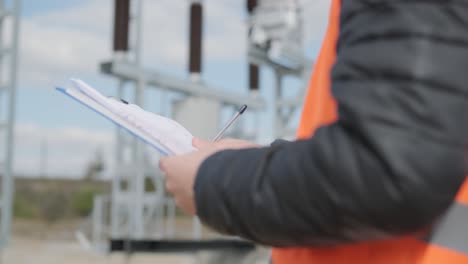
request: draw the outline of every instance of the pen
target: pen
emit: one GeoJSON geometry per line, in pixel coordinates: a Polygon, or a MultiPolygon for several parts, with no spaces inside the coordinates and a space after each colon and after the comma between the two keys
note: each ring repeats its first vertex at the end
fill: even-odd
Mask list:
{"type": "Polygon", "coordinates": [[[215,142],[219,141],[224,134],[227,129],[242,115],[247,108],[247,105],[242,105],[237,112],[231,119],[223,128],[215,137],[213,140],[213,142],[215,142]]]}
{"type": "Polygon", "coordinates": [[[129,104],[129,102],[125,100],[120,98],[116,98],[111,96],[108,96],[107,98],[122,102],[122,103],[127,104],[129,104]]]}

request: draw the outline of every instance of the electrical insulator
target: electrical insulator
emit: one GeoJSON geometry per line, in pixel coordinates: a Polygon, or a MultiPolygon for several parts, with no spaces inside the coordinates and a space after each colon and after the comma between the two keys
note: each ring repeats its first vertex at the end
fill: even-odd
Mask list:
{"type": "MultiPolygon", "coordinates": [[[[259,89],[259,66],[254,64],[249,64],[249,89],[251,92],[258,91],[259,89]]],[[[257,0],[247,0],[247,10],[250,16],[252,14],[254,10],[257,6],[258,2],[257,0]]],[[[251,28],[249,28],[249,35],[251,32],[251,28]]]]}
{"type": "Polygon", "coordinates": [[[258,91],[259,89],[259,68],[257,65],[253,64],[249,64],[249,90],[252,91],[258,91]]]}
{"type": "Polygon", "coordinates": [[[129,26],[130,12],[130,0],[115,0],[114,28],[114,32],[113,51],[128,51],[129,26]]]}
{"type": "Polygon", "coordinates": [[[247,10],[249,14],[251,14],[257,5],[257,0],[247,0],[247,10]]]}
{"type": "Polygon", "coordinates": [[[190,39],[189,62],[189,70],[191,74],[197,74],[201,73],[202,45],[202,35],[203,17],[202,4],[199,2],[193,2],[190,7],[190,39]]]}

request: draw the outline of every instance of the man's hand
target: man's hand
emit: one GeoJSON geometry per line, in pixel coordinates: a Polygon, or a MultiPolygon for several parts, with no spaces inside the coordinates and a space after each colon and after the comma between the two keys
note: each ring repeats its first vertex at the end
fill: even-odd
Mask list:
{"type": "Polygon", "coordinates": [[[205,141],[200,139],[194,138],[193,145],[198,151],[182,155],[161,158],[159,164],[160,169],[165,173],[166,189],[173,194],[176,203],[184,212],[191,214],[196,214],[196,211],[194,199],[194,184],[197,171],[205,159],[217,152],[226,149],[237,149],[259,147],[256,144],[246,141],[234,139],[226,139],[216,142],[205,141]]]}
{"type": "Polygon", "coordinates": [[[203,139],[194,138],[193,141],[193,146],[197,148],[198,150],[211,149],[223,150],[226,149],[234,149],[253,148],[258,147],[260,146],[252,142],[238,139],[230,139],[232,138],[223,139],[219,141],[215,142],[202,140],[203,139]]]}

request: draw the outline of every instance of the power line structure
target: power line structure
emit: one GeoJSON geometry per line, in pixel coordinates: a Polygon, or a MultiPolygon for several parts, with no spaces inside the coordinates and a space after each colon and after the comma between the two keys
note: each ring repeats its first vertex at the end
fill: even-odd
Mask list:
{"type": "MultiPolygon", "coordinates": [[[[241,105],[248,104],[250,115],[257,119],[268,106],[268,101],[259,94],[261,68],[271,68],[274,74],[275,86],[271,92],[274,98],[273,104],[275,137],[286,137],[292,134],[290,130],[285,129],[302,102],[303,96],[303,89],[294,97],[286,97],[283,86],[283,78],[289,75],[304,82],[305,73],[309,73],[311,62],[305,58],[302,43],[302,17],[300,4],[296,0],[284,1],[269,0],[257,1],[247,1],[249,35],[245,37],[248,41],[249,76],[248,93],[229,92],[224,89],[210,85],[202,76],[203,14],[203,0],[188,0],[190,12],[188,78],[175,77],[143,67],[141,60],[142,30],[142,10],[145,0],[114,0],[114,56],[108,61],[101,63],[101,72],[116,78],[119,83],[117,96],[121,97],[129,92],[133,95],[133,103],[144,107],[145,93],[150,89],[156,89],[163,99],[169,94],[177,94],[179,99],[171,105],[171,117],[186,127],[195,135],[206,138],[212,137],[220,127],[222,119],[221,112],[225,110],[235,112],[241,105]],[[195,116],[204,116],[203,120],[196,120],[195,116]]],[[[122,251],[133,252],[144,251],[159,252],[163,251],[230,250],[234,249],[247,250],[253,249],[253,245],[238,239],[213,239],[205,237],[198,219],[194,217],[190,230],[186,230],[181,239],[175,229],[175,202],[166,196],[162,176],[151,163],[143,145],[117,129],[115,147],[115,173],[112,182],[112,192],[110,196],[96,196],[93,212],[93,241],[95,246],[112,251],[122,251]],[[153,187],[150,191],[146,185],[150,181],[153,187]]],[[[250,132],[240,129],[234,130],[236,137],[257,140],[259,127],[257,123],[250,132]]]]}
{"type": "Polygon", "coordinates": [[[16,85],[17,73],[17,53],[19,34],[19,22],[20,0],[6,1],[0,0],[0,175],[1,179],[0,208],[0,251],[6,246],[10,239],[10,234],[12,214],[12,208],[14,193],[13,160],[14,126],[15,120],[16,85]]]}
{"type": "Polygon", "coordinates": [[[297,0],[247,0],[247,9],[249,13],[248,32],[248,48],[249,70],[250,89],[255,91],[258,86],[260,67],[266,67],[272,70],[274,74],[274,86],[271,90],[273,97],[273,138],[290,138],[294,136],[295,131],[288,126],[297,111],[302,104],[308,79],[313,62],[305,57],[303,44],[304,40],[303,25],[304,27],[303,8],[303,4],[297,0]],[[303,84],[303,89],[300,89],[296,94],[292,96],[285,93],[284,81],[285,77],[292,77],[301,80],[303,84]]]}

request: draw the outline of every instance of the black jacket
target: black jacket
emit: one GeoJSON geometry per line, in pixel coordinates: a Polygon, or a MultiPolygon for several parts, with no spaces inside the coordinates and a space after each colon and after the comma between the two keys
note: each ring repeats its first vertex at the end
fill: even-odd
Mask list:
{"type": "Polygon", "coordinates": [[[268,245],[285,246],[334,245],[349,242],[384,238],[416,231],[429,225],[447,209],[465,178],[464,155],[468,131],[468,1],[404,0],[344,0],[342,6],[337,60],[332,73],[332,92],[338,103],[339,120],[333,124],[320,128],[311,139],[254,149],[222,151],[208,158],[199,169],[195,184],[197,212],[204,223],[223,233],[237,235],[268,245]]]}

